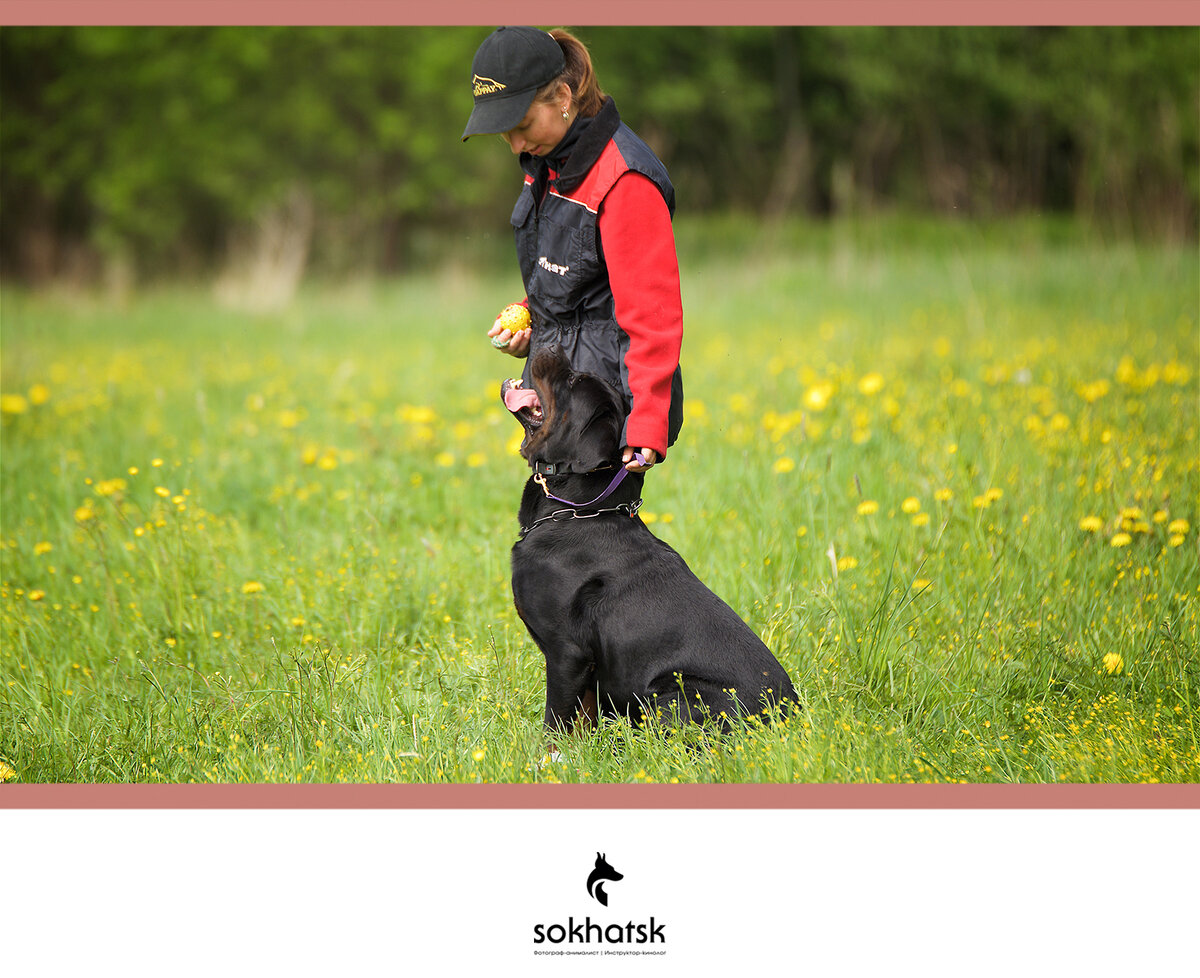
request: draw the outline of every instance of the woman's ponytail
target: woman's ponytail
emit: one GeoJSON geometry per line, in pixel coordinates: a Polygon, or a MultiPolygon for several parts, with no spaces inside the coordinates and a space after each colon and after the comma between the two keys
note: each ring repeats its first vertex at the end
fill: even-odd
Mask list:
{"type": "Polygon", "coordinates": [[[598,83],[594,72],[590,55],[585,45],[566,30],[556,29],[549,32],[562,48],[565,60],[565,70],[553,81],[539,91],[537,99],[543,102],[552,102],[556,100],[558,87],[565,82],[571,89],[573,107],[580,116],[589,117],[596,115],[604,102],[605,96],[598,83]]]}

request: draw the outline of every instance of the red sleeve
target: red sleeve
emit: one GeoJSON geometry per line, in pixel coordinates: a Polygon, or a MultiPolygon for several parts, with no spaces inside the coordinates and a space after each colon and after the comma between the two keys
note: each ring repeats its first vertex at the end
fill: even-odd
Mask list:
{"type": "Polygon", "coordinates": [[[678,365],[682,339],[682,306],[678,265],[670,216],[664,198],[654,183],[643,175],[632,171],[622,176],[605,197],[597,220],[615,306],[615,319],[629,337],[626,365],[633,402],[626,428],[626,441],[631,448],[653,448],[660,456],[666,456],[672,376],[678,365]]]}

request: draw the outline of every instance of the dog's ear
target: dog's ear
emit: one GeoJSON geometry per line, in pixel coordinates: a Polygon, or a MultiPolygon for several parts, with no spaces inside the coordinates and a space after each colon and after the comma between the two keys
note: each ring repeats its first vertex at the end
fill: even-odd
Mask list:
{"type": "Polygon", "coordinates": [[[540,396],[545,420],[540,428],[526,437],[521,452],[527,459],[569,465],[572,471],[580,472],[611,466],[619,457],[621,432],[624,414],[620,395],[610,384],[591,374],[574,372],[560,348],[541,351],[530,365],[532,381],[540,396]]]}
{"type": "Polygon", "coordinates": [[[604,467],[612,463],[619,455],[622,420],[621,408],[614,391],[597,377],[580,377],[574,387],[571,408],[575,441],[574,460],[583,471],[604,467]]]}

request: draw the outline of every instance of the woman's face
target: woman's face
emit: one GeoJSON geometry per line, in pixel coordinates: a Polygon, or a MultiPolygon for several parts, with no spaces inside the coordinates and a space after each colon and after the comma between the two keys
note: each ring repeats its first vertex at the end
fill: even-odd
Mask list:
{"type": "Polygon", "coordinates": [[[553,102],[543,102],[535,100],[522,120],[517,126],[502,135],[514,154],[527,152],[535,156],[543,156],[552,150],[564,138],[571,121],[563,118],[564,107],[569,106],[570,92],[565,84],[553,102]]]}

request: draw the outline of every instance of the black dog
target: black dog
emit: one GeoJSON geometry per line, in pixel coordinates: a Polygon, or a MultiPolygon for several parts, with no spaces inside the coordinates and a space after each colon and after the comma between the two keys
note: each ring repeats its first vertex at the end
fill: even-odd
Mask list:
{"type": "Polygon", "coordinates": [[[699,581],[676,551],[655,537],[636,515],[643,475],[626,472],[619,462],[624,412],[618,392],[594,375],[574,372],[560,351],[543,351],[531,362],[531,390],[510,379],[502,384],[501,398],[526,429],[521,452],[536,473],[526,483],[519,513],[521,535],[512,550],[512,585],[517,612],[545,656],[547,681],[545,723],[552,731],[570,730],[581,717],[594,724],[599,715],[625,715],[637,724],[646,716],[698,721],[711,718],[725,728],[734,717],[787,708],[798,699],[791,680],[770,651],[730,607],[699,581]]]}

